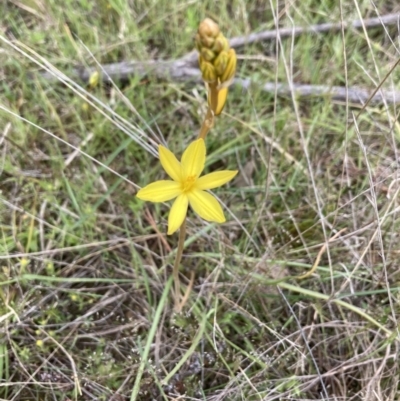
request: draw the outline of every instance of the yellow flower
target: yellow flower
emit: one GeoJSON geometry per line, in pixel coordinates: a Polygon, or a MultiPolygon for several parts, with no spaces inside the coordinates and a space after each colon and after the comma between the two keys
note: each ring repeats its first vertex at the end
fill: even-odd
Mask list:
{"type": "Polygon", "coordinates": [[[203,139],[198,139],[190,144],[184,152],[180,163],[173,153],[163,146],[159,145],[159,154],[161,163],[165,171],[173,181],[169,180],[157,181],[146,186],[137,193],[137,197],[142,200],[156,202],[163,202],[176,198],[171,209],[168,220],[168,236],[177,231],[182,224],[187,214],[188,204],[204,220],[223,223],[225,219],[221,206],[213,196],[205,191],[218,187],[230,181],[238,172],[226,170],[211,173],[201,177],[200,176],[204,168],[206,156],[206,147],[203,139]]]}

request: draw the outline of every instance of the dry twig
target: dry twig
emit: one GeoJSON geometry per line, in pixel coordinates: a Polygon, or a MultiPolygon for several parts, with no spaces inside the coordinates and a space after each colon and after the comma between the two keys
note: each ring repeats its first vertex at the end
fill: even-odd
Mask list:
{"type": "MultiPolygon", "coordinates": [[[[107,64],[102,66],[102,81],[117,80],[126,80],[135,75],[141,77],[152,75],[162,79],[170,79],[174,81],[181,81],[202,82],[200,72],[197,67],[197,52],[191,52],[179,59],[163,61],[153,60],[143,62],[133,61],[126,61],[118,63],[107,64]]],[[[276,92],[282,96],[290,96],[292,87],[298,97],[327,96],[336,101],[348,101],[355,104],[364,104],[375,90],[356,87],[348,87],[299,84],[288,85],[290,84],[268,82],[260,86],[264,91],[272,94],[276,92]]],[[[339,31],[342,27],[342,23],[327,23],[318,25],[313,25],[304,28],[300,27],[284,28],[277,30],[265,31],[231,39],[230,43],[231,47],[236,48],[249,44],[276,39],[278,34],[281,38],[296,36],[307,33],[321,33],[331,31],[339,31]]],[[[363,20],[356,20],[344,25],[348,28],[358,29],[363,27],[368,28],[390,25],[400,24],[400,14],[389,14],[380,17],[363,20]]],[[[400,103],[400,91],[381,90],[370,99],[370,104],[382,104],[385,100],[395,104],[400,103]]],[[[86,82],[97,68],[78,67],[72,70],[69,77],[75,80],[79,79],[86,82]]],[[[248,89],[251,84],[251,79],[235,79],[233,85],[248,89]]],[[[45,72],[40,74],[44,78],[49,81],[58,81],[57,73],[45,72]]]]}

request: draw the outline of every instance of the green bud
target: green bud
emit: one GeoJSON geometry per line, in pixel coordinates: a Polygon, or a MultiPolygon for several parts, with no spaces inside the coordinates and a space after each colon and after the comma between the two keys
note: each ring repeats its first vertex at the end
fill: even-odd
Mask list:
{"type": "Polygon", "coordinates": [[[215,53],[219,53],[222,51],[228,51],[229,49],[229,45],[228,40],[224,37],[222,33],[220,33],[217,38],[216,37],[213,47],[212,45],[212,49],[215,53]]]}
{"type": "Polygon", "coordinates": [[[207,36],[200,36],[200,42],[201,40],[202,47],[210,48],[214,45],[215,39],[213,37],[207,36]]]}
{"type": "Polygon", "coordinates": [[[209,82],[215,82],[217,79],[217,75],[214,66],[209,62],[202,60],[201,64],[200,65],[200,69],[202,73],[202,78],[203,76],[204,81],[209,82]]]}
{"type": "Polygon", "coordinates": [[[228,56],[226,67],[222,74],[220,74],[221,83],[229,81],[234,77],[236,69],[237,61],[237,57],[234,49],[231,48],[227,54],[228,56]]]}
{"type": "Polygon", "coordinates": [[[202,48],[201,52],[201,56],[205,61],[209,61],[209,62],[213,61],[215,57],[215,53],[211,50],[206,48],[202,48]]]}
{"type": "Polygon", "coordinates": [[[214,21],[209,18],[205,18],[200,24],[198,29],[198,33],[199,33],[201,37],[211,37],[215,38],[220,32],[219,26],[214,21]]]}
{"type": "Polygon", "coordinates": [[[224,51],[222,51],[217,57],[214,62],[214,65],[217,75],[220,76],[224,73],[225,70],[229,59],[228,52],[224,51]]]}

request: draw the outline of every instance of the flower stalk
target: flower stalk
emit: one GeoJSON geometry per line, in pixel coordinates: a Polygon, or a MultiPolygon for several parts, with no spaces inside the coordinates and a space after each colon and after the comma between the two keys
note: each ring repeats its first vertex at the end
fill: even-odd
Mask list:
{"type": "MultiPolygon", "coordinates": [[[[234,49],[229,49],[229,44],[227,40],[221,33],[217,24],[212,20],[207,18],[200,24],[196,38],[196,46],[199,52],[199,64],[203,79],[206,85],[208,97],[208,108],[199,133],[198,138],[205,140],[208,133],[214,126],[215,117],[221,113],[225,104],[228,92],[228,86],[232,82],[236,69],[237,57],[234,49]]],[[[182,257],[186,232],[186,215],[180,229],[177,252],[175,259],[173,272],[175,287],[175,311],[180,312],[185,303],[180,301],[180,291],[179,268],[182,257]]]]}
{"type": "Polygon", "coordinates": [[[174,293],[175,303],[174,301],[175,307],[175,312],[180,312],[183,306],[180,301],[181,295],[180,287],[179,270],[180,265],[183,253],[184,245],[186,234],[186,218],[185,218],[180,228],[179,234],[179,238],[175,258],[173,269],[173,274],[175,294],[174,293]]]}

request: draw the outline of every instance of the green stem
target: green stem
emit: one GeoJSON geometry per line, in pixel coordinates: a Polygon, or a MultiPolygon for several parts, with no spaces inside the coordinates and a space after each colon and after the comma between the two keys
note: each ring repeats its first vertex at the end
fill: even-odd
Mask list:
{"type": "Polygon", "coordinates": [[[153,343],[153,340],[159,326],[161,315],[163,310],[165,306],[166,301],[172,282],[171,277],[167,282],[156,310],[154,317],[143,353],[141,356],[141,361],[138,370],[136,374],[136,378],[132,392],[131,396],[130,401],[136,401],[139,394],[142,376],[148,361],[150,350],[153,343]]]}
{"type": "MultiPolygon", "coordinates": [[[[173,272],[175,295],[175,311],[179,313],[182,306],[180,302],[180,291],[179,268],[182,257],[183,252],[186,233],[186,216],[180,228],[178,245],[173,268],[173,272]]],[[[218,103],[218,91],[217,87],[218,83],[214,82],[209,84],[210,95],[210,104],[207,111],[206,115],[202,124],[198,138],[202,138],[205,140],[207,134],[212,127],[214,122],[215,111],[217,107],[218,103]]]]}
{"type": "Polygon", "coordinates": [[[175,311],[178,312],[180,311],[180,287],[179,272],[179,268],[182,257],[183,252],[186,233],[186,218],[185,218],[180,228],[179,236],[178,245],[173,268],[173,273],[175,293],[175,311]]]}
{"type": "Polygon", "coordinates": [[[206,137],[212,125],[213,121],[213,114],[210,107],[209,106],[206,115],[202,124],[198,138],[201,138],[205,140],[206,137]]]}
{"type": "Polygon", "coordinates": [[[363,318],[382,330],[390,336],[393,336],[393,332],[382,325],[377,321],[361,309],[351,304],[341,300],[332,298],[328,295],[309,290],[284,282],[281,282],[276,285],[282,288],[306,295],[311,297],[333,302],[343,307],[356,313],[363,318]]]}

